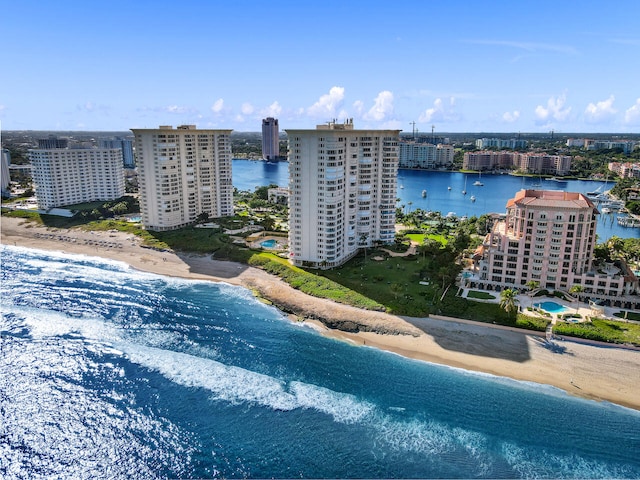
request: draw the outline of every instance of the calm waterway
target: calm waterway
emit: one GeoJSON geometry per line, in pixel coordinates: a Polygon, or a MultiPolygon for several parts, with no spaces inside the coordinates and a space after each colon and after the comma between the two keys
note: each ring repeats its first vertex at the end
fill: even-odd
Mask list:
{"type": "MultiPolygon", "coordinates": [[[[531,177],[521,177],[509,175],[489,175],[467,174],[456,172],[438,172],[401,169],[398,176],[398,188],[397,197],[401,199],[400,205],[404,205],[405,210],[419,209],[437,211],[445,215],[451,211],[459,216],[479,216],[485,213],[505,213],[507,201],[512,198],[516,192],[523,188],[554,190],[561,190],[584,193],[592,191],[606,191],[614,186],[614,182],[573,180],[559,182],[531,177]],[[472,185],[479,180],[484,186],[472,185]],[[422,190],[426,190],[426,197],[422,197],[422,190]],[[461,192],[466,189],[467,195],[461,192]]],[[[233,159],[233,184],[237,189],[253,191],[256,187],[272,184],[288,186],[288,162],[271,163],[233,159]]],[[[617,214],[601,214],[597,230],[599,241],[603,241],[613,236],[624,238],[640,238],[640,228],[627,228],[619,226],[616,221],[617,214]]]]}

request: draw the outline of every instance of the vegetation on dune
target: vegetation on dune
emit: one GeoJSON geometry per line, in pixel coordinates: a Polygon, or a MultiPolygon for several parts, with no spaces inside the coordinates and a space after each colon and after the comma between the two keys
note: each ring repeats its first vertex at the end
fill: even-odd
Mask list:
{"type": "Polygon", "coordinates": [[[630,344],[640,346],[640,324],[595,318],[588,322],[578,323],[570,323],[558,322],[554,327],[554,334],[570,336],[609,343],[624,344],[630,344]]]}

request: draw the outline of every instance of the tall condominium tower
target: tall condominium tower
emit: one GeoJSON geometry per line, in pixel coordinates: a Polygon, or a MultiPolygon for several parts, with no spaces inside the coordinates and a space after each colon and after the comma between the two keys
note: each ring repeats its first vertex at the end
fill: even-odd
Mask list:
{"type": "Polygon", "coordinates": [[[135,166],[133,150],[133,143],[131,139],[123,138],[117,138],[113,139],[99,139],[99,146],[103,148],[121,148],[122,153],[123,164],[125,168],[133,169],[135,166]]]}
{"type": "Polygon", "coordinates": [[[327,268],[340,265],[356,254],[361,247],[370,246],[375,242],[392,243],[395,235],[395,209],[398,161],[398,148],[399,130],[354,130],[352,120],[342,124],[331,123],[317,126],[316,130],[287,130],[289,146],[290,229],[289,240],[291,261],[296,265],[320,268],[327,268]]]}
{"type": "Polygon", "coordinates": [[[203,214],[211,218],[233,215],[233,198],[230,130],[220,130],[198,129],[192,125],[183,125],[174,130],[172,126],[161,126],[157,129],[132,129],[135,137],[142,223],[147,229],[160,231],[180,228],[193,223],[203,214]]]}
{"type": "Polygon", "coordinates": [[[122,161],[122,155],[120,149],[97,148],[83,148],[77,149],[61,148],[29,149],[29,155],[32,165],[32,172],[39,208],[47,210],[51,208],[101,200],[108,201],[122,197],[125,193],[124,171],[122,161]]]}
{"type": "Polygon", "coordinates": [[[271,117],[262,120],[262,157],[266,160],[274,160],[278,158],[280,154],[279,147],[279,131],[278,120],[271,117]]]}

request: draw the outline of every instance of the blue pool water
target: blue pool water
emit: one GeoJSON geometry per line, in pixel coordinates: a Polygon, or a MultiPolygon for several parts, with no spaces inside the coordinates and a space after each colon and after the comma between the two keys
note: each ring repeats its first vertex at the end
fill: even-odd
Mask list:
{"type": "Polygon", "coordinates": [[[356,346],[325,337],[255,299],[249,290],[227,284],[165,277],[137,271],[120,262],[1,245],[0,320],[0,479],[94,478],[125,479],[192,478],[640,478],[640,412],[607,403],[577,398],[551,387],[415,361],[369,347],[356,346]]]}
{"type": "Polygon", "coordinates": [[[551,301],[545,301],[545,302],[534,304],[534,306],[542,309],[548,312],[553,314],[562,313],[569,310],[567,308],[555,302],[551,301]]]}
{"type": "Polygon", "coordinates": [[[277,243],[276,240],[272,239],[268,239],[270,240],[266,240],[260,243],[261,246],[265,248],[273,248],[275,247],[277,243]]]}

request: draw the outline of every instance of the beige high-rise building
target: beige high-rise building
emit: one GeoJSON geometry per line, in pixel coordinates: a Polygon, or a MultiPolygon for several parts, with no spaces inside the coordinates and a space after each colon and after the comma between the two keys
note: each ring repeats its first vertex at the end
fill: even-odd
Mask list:
{"type": "Polygon", "coordinates": [[[28,150],[32,166],[32,172],[39,208],[44,210],[87,202],[115,200],[125,195],[125,188],[124,169],[122,163],[122,153],[120,149],[100,148],[45,148],[28,150]]]}
{"type": "Polygon", "coordinates": [[[233,214],[232,157],[230,137],[231,130],[221,130],[199,129],[192,125],[183,125],[174,129],[170,126],[161,126],[157,129],[131,129],[135,136],[136,164],[137,164],[142,222],[146,229],[159,231],[176,229],[192,224],[204,214],[210,218],[229,216],[233,214]]]}
{"type": "Polygon", "coordinates": [[[478,275],[469,279],[470,286],[492,290],[501,290],[505,288],[523,288],[530,282],[536,282],[542,289],[568,291],[575,285],[581,286],[583,294],[593,299],[621,299],[635,292],[638,282],[625,265],[596,265],[594,258],[594,249],[596,241],[596,229],[599,212],[593,203],[583,194],[563,191],[521,190],[507,203],[505,220],[497,222],[487,236],[478,254],[478,275]]]}
{"type": "Polygon", "coordinates": [[[395,236],[395,207],[397,182],[399,130],[354,130],[352,120],[343,124],[331,123],[317,126],[316,130],[287,130],[289,149],[289,184],[290,230],[289,237],[290,259],[295,265],[319,268],[328,268],[340,265],[355,255],[360,248],[378,243],[392,243],[395,236]]]}

